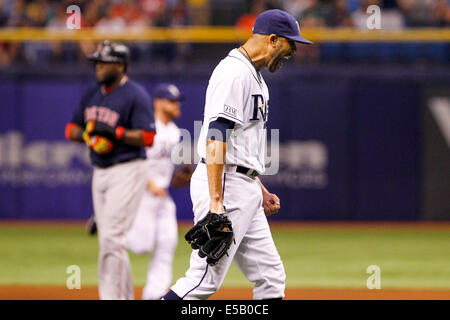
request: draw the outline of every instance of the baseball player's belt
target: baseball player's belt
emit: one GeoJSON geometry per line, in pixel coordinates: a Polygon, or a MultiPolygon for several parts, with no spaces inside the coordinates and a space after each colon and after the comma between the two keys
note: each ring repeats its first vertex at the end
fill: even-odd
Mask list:
{"type": "MultiPolygon", "coordinates": [[[[257,171],[256,170],[241,166],[238,165],[236,168],[236,172],[246,175],[252,178],[254,178],[258,176],[259,175],[257,171]]],[[[203,163],[205,164],[206,162],[204,158],[201,158],[201,163],[203,163]]]]}
{"type": "Polygon", "coordinates": [[[127,162],[129,162],[137,160],[145,160],[145,158],[141,157],[134,157],[127,159],[129,158],[119,160],[114,162],[103,164],[95,163],[94,166],[103,169],[108,168],[113,166],[119,164],[127,162]]]}

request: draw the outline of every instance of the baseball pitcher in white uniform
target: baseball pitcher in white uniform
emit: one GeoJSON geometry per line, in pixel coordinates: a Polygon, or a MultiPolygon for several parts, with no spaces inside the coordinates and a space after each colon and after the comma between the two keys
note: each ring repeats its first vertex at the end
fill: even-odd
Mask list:
{"type": "Polygon", "coordinates": [[[296,42],[307,44],[312,43],[301,37],[298,22],[289,14],[280,10],[268,10],[258,16],[253,27],[253,34],[246,43],[237,49],[233,49],[216,67],[210,79],[206,95],[203,123],[198,143],[198,151],[201,161],[197,166],[191,180],[190,188],[194,214],[194,225],[184,236],[193,249],[190,258],[190,266],[184,277],[180,278],[163,298],[165,300],[188,299],[207,299],[219,289],[233,260],[249,281],[254,282],[253,299],[282,299],[285,295],[285,272],[282,261],[276,249],[266,217],[280,210],[280,199],[265,188],[257,176],[265,172],[266,123],[268,119],[269,93],[260,71],[264,67],[273,73],[281,67],[284,59],[289,59],[296,50],[296,42]]]}
{"type": "Polygon", "coordinates": [[[162,84],[157,86],[153,93],[153,104],[154,108],[156,132],[153,147],[146,149],[147,161],[146,188],[132,226],[127,235],[127,247],[137,254],[154,253],[148,267],[146,284],[143,290],[142,299],[147,300],[159,300],[167,292],[172,280],[172,267],[174,255],[178,239],[177,231],[176,208],[175,204],[167,190],[171,182],[175,167],[171,159],[172,149],[180,142],[180,130],[172,120],[180,116],[180,102],[184,98],[175,84],[162,84]]]}

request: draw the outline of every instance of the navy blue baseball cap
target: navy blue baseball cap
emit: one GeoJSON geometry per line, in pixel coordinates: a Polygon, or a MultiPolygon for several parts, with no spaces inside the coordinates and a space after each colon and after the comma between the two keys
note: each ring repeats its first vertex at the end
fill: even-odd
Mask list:
{"type": "Polygon", "coordinates": [[[273,34],[287,38],[300,43],[307,44],[312,44],[312,42],[300,36],[300,28],[298,23],[294,17],[288,13],[284,11],[277,9],[271,9],[273,10],[268,10],[258,15],[256,19],[252,30],[254,34],[259,34],[268,35],[273,34]]]}
{"type": "Polygon", "coordinates": [[[184,100],[184,97],[178,88],[173,84],[166,83],[162,83],[162,84],[157,85],[153,92],[153,97],[154,99],[159,98],[167,99],[171,101],[180,101],[184,100]]]}

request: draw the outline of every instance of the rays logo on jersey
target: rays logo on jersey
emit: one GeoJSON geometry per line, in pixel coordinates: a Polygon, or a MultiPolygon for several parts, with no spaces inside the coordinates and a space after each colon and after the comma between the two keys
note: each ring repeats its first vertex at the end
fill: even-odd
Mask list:
{"type": "Polygon", "coordinates": [[[256,95],[252,95],[253,101],[253,113],[252,117],[249,121],[256,121],[260,120],[259,115],[261,115],[263,121],[267,123],[268,105],[268,101],[266,104],[264,101],[264,97],[260,94],[254,94],[256,95]]]}

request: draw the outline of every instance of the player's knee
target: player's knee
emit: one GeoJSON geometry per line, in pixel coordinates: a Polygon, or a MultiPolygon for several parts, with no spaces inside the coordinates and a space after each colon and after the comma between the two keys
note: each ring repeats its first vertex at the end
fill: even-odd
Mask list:
{"type": "Polygon", "coordinates": [[[100,237],[99,238],[100,250],[104,253],[108,254],[110,253],[114,253],[120,251],[126,251],[127,247],[127,241],[125,237],[123,236],[118,236],[114,234],[109,234],[111,235],[104,235],[100,237]]]}
{"type": "Polygon", "coordinates": [[[137,244],[132,244],[128,243],[127,246],[128,249],[130,250],[134,253],[140,255],[142,255],[150,253],[152,251],[151,248],[137,244]]]}
{"type": "Polygon", "coordinates": [[[167,240],[167,246],[169,250],[174,251],[175,251],[176,248],[178,243],[178,235],[175,231],[175,233],[169,236],[167,240]]]}
{"type": "Polygon", "coordinates": [[[176,229],[172,229],[174,230],[166,230],[166,231],[163,237],[159,237],[157,241],[157,246],[161,248],[164,248],[167,252],[171,252],[175,251],[178,243],[178,234],[176,229]]]}
{"type": "Polygon", "coordinates": [[[143,255],[151,252],[153,248],[149,245],[145,244],[142,240],[140,241],[137,240],[139,239],[134,239],[131,237],[127,237],[126,246],[126,247],[134,253],[139,255],[143,255]]]}
{"type": "Polygon", "coordinates": [[[102,235],[104,236],[99,237],[100,247],[102,250],[108,252],[113,251],[118,248],[120,247],[120,242],[118,238],[113,236],[109,236],[102,235]]]}

